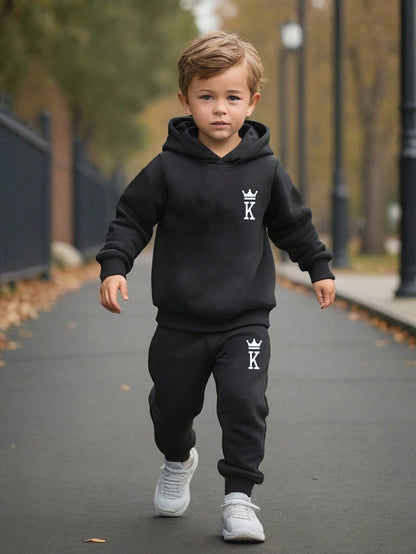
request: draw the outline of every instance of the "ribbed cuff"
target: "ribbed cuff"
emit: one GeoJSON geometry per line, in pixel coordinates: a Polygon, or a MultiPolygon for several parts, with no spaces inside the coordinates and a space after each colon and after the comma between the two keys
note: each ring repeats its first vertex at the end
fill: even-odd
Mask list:
{"type": "Polygon", "coordinates": [[[322,280],[327,279],[335,279],[335,277],[329,268],[328,259],[317,259],[312,266],[307,269],[312,283],[322,280]]]}
{"type": "Polygon", "coordinates": [[[236,475],[233,475],[225,478],[225,495],[233,492],[240,492],[246,494],[250,497],[254,484],[252,481],[236,475]]]}
{"type": "Polygon", "coordinates": [[[105,259],[101,261],[101,269],[100,278],[102,282],[106,277],[112,275],[119,275],[126,276],[126,266],[124,261],[120,258],[114,257],[116,258],[111,258],[105,259]]]}

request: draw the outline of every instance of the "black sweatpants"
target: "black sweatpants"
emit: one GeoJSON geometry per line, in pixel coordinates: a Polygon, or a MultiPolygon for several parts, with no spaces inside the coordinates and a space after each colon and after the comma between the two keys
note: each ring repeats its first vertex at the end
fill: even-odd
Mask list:
{"type": "Polygon", "coordinates": [[[185,461],[196,441],[192,420],[202,411],[206,384],[212,372],[215,381],[217,394],[217,412],[222,431],[222,446],[224,458],[218,462],[218,471],[225,479],[225,492],[244,492],[250,496],[253,485],[262,483],[263,475],[258,468],[263,458],[268,406],[265,395],[270,355],[270,345],[267,328],[261,325],[253,325],[219,333],[203,333],[182,331],[158,326],[151,342],[149,353],[149,370],[154,384],[149,397],[150,411],[154,426],[156,444],[168,461],[185,461]]]}

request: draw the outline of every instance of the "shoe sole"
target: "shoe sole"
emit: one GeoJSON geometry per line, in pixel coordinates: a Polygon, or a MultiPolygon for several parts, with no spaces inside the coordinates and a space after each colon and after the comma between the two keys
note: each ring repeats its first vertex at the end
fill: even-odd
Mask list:
{"type": "MultiPolygon", "coordinates": [[[[156,494],[155,492],[154,505],[156,510],[159,516],[166,517],[178,517],[182,515],[187,509],[189,505],[190,501],[190,493],[187,499],[185,505],[180,508],[180,510],[174,512],[172,511],[166,511],[158,507],[156,501],[156,494]]],[[[194,462],[195,466],[193,470],[189,481],[189,485],[198,466],[199,460],[197,451],[193,447],[194,462]]]]}
{"type": "Polygon", "coordinates": [[[178,517],[182,515],[186,510],[189,506],[190,498],[189,498],[184,506],[178,511],[174,512],[170,512],[162,510],[157,507],[155,502],[155,508],[159,516],[164,517],[178,517]]]}
{"type": "Polygon", "coordinates": [[[223,529],[223,539],[228,542],[245,542],[249,543],[260,542],[265,542],[265,533],[252,533],[248,531],[243,531],[235,533],[230,533],[223,529]]]}

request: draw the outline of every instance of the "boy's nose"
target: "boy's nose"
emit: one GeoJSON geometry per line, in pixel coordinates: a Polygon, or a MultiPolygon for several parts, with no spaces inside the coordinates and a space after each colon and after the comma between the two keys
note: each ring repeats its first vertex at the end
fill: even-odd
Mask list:
{"type": "Polygon", "coordinates": [[[217,102],[219,101],[215,102],[213,110],[215,114],[222,114],[226,113],[226,108],[224,102],[217,102]]]}

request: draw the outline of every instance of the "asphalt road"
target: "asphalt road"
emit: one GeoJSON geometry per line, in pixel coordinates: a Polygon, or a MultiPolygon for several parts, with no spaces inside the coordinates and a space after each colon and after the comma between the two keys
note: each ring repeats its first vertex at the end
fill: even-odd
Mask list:
{"type": "Polygon", "coordinates": [[[147,371],[147,348],[155,326],[150,294],[150,259],[140,258],[129,281],[130,298],[121,317],[107,313],[97,303],[98,284],[90,284],[60,300],[51,312],[23,325],[27,338],[18,337],[21,349],[3,354],[6,365],[0,369],[0,460],[1,496],[0,547],[1,554],[81,554],[95,552],[118,554],[214,553],[244,551],[279,554],[416,554],[416,351],[394,341],[389,334],[350,318],[348,312],[333,308],[322,313],[312,295],[278,289],[278,310],[273,311],[271,333],[273,349],[268,392],[270,408],[266,455],[262,468],[266,476],[265,483],[254,490],[253,501],[261,506],[260,517],[266,531],[266,543],[256,545],[228,544],[221,541],[220,506],[223,496],[223,483],[215,468],[220,453],[220,432],[215,413],[215,391],[210,381],[204,409],[196,424],[200,465],[192,483],[190,507],[184,517],[171,519],[154,516],[153,495],[162,459],[155,446],[146,400],[151,384],[147,371]],[[105,545],[82,542],[93,537],[106,539],[105,545]]]}

